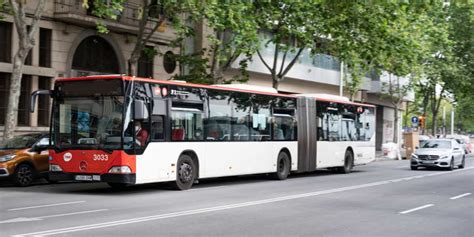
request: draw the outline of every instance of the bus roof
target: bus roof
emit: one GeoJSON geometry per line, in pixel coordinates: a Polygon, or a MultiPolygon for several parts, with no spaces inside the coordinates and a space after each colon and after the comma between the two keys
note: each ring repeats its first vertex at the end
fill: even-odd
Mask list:
{"type": "Polygon", "coordinates": [[[282,94],[268,91],[258,90],[248,87],[249,89],[240,88],[237,86],[209,85],[190,83],[182,81],[163,80],[157,79],[144,78],[121,75],[98,75],[94,76],[77,77],[65,78],[60,78],[56,79],[57,82],[70,81],[92,80],[101,79],[118,79],[131,81],[132,80],[139,81],[162,84],[192,87],[201,88],[240,92],[267,95],[278,96],[282,97],[295,98],[303,96],[306,97],[314,98],[318,101],[332,102],[345,104],[349,104],[358,106],[375,107],[374,105],[359,103],[339,98],[339,96],[326,96],[322,94],[282,94]]]}

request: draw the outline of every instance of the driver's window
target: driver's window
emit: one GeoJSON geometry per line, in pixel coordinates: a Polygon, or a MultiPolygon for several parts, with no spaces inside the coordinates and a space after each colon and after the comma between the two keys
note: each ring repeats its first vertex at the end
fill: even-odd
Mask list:
{"type": "Polygon", "coordinates": [[[41,139],[36,143],[36,146],[48,146],[49,144],[49,138],[46,137],[41,139]]]}

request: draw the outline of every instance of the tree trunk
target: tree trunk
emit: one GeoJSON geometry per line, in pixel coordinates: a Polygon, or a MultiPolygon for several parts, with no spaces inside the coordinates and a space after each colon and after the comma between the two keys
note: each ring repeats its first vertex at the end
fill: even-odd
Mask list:
{"type": "Polygon", "coordinates": [[[131,76],[137,76],[138,70],[138,59],[132,56],[128,61],[128,75],[131,76]]]}
{"type": "Polygon", "coordinates": [[[5,118],[4,136],[4,140],[11,139],[14,135],[14,131],[17,124],[18,108],[21,89],[21,83],[22,79],[24,62],[26,57],[27,53],[30,49],[20,49],[15,55],[13,61],[13,69],[10,80],[10,88],[9,92],[7,112],[5,118]]]}
{"type": "Polygon", "coordinates": [[[437,111],[433,111],[432,126],[433,136],[436,136],[437,132],[438,123],[437,122],[437,113],[438,115],[437,111]]]}
{"type": "Polygon", "coordinates": [[[275,76],[274,78],[273,76],[272,83],[272,87],[277,90],[278,90],[279,84],[279,79],[275,76]]]}
{"type": "Polygon", "coordinates": [[[395,105],[394,112],[394,127],[393,142],[397,144],[398,144],[399,126],[398,128],[399,118],[399,112],[398,105],[395,105]]]}

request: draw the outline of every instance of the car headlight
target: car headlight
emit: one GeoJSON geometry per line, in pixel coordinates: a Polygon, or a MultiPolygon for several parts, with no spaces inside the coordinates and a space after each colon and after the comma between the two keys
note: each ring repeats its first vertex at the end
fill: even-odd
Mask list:
{"type": "Polygon", "coordinates": [[[413,153],[411,156],[412,159],[418,159],[418,156],[417,155],[413,153]]]}
{"type": "Polygon", "coordinates": [[[15,158],[17,156],[14,154],[9,154],[1,156],[0,157],[0,162],[6,162],[11,160],[15,158]]]}
{"type": "Polygon", "coordinates": [[[443,155],[439,158],[442,159],[447,159],[450,157],[447,155],[443,155]]]}

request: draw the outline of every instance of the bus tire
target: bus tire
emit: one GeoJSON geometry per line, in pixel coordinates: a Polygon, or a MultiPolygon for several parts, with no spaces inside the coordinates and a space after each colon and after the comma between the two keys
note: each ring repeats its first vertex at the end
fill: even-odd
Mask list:
{"type": "Polygon", "coordinates": [[[279,153],[277,160],[277,169],[275,173],[273,174],[273,178],[277,180],[286,180],[290,172],[291,166],[289,155],[285,152],[283,151],[279,153]]]}
{"type": "Polygon", "coordinates": [[[173,184],[174,189],[179,190],[186,190],[191,188],[197,176],[197,169],[195,164],[193,160],[190,156],[186,154],[182,154],[179,158],[177,163],[176,174],[176,180],[173,184]]]}
{"type": "Polygon", "coordinates": [[[339,167],[339,173],[341,173],[345,174],[350,173],[353,167],[353,155],[351,151],[350,150],[346,150],[345,154],[344,165],[343,167],[339,167]]]}

